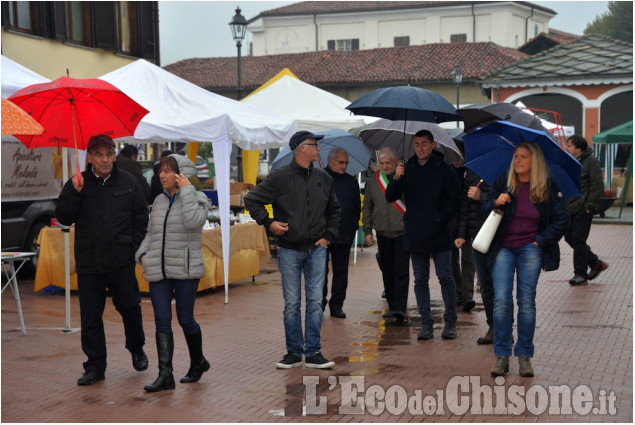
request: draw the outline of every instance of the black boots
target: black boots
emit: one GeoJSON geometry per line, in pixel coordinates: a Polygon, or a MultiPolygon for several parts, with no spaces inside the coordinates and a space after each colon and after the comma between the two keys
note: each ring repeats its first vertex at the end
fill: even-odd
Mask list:
{"type": "Polygon", "coordinates": [[[174,347],[173,332],[167,333],[156,333],[156,341],[159,364],[159,375],[153,384],[145,386],[144,389],[149,392],[155,392],[175,388],[175,383],[173,375],[172,359],[173,357],[174,347]]]}
{"type": "Polygon", "coordinates": [[[179,381],[182,383],[190,383],[199,381],[204,372],[208,371],[210,369],[210,365],[203,355],[202,350],[202,337],[200,329],[197,333],[188,335],[186,333],[185,338],[188,346],[191,363],[190,362],[190,367],[186,375],[179,381]]]}

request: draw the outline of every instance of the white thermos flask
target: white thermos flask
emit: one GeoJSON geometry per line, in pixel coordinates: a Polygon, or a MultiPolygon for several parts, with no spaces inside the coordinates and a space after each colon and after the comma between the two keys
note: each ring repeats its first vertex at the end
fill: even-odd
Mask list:
{"type": "Polygon", "coordinates": [[[500,209],[493,209],[477,234],[472,244],[472,248],[484,254],[488,252],[492,241],[503,216],[503,211],[500,209]]]}

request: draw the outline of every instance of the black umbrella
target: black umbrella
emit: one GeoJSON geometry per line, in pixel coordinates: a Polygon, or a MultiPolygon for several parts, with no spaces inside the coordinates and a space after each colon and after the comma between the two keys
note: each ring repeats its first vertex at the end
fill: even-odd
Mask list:
{"type": "Polygon", "coordinates": [[[404,121],[404,140],[402,144],[402,155],[404,154],[405,137],[406,131],[405,126],[408,121],[417,121],[437,123],[460,120],[458,113],[451,103],[438,94],[432,91],[407,85],[403,86],[391,87],[374,90],[360,97],[346,108],[355,114],[379,117],[394,121],[404,121]]]}
{"type": "Polygon", "coordinates": [[[496,121],[508,121],[521,126],[550,133],[547,129],[543,127],[539,119],[533,115],[526,112],[511,103],[480,103],[458,109],[458,112],[464,122],[464,131],[469,134],[478,128],[484,127],[496,121]]]}
{"type": "Polygon", "coordinates": [[[365,115],[378,117],[396,121],[418,121],[438,123],[461,120],[458,113],[451,103],[435,92],[428,90],[411,86],[398,86],[374,90],[360,97],[346,108],[357,115],[365,115]]]}

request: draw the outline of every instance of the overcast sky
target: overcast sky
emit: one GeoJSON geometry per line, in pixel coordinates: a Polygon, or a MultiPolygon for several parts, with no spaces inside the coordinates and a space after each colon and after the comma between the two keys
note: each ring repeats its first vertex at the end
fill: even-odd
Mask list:
{"type": "MultiPolygon", "coordinates": [[[[268,10],[295,3],[295,1],[244,1],[236,0],[231,2],[225,1],[159,1],[161,61],[162,66],[185,59],[201,57],[219,57],[236,56],[237,49],[231,35],[229,24],[235,13],[236,6],[240,6],[243,15],[248,20],[256,16],[262,11],[268,10]]],[[[550,22],[551,28],[580,35],[588,23],[592,22],[596,16],[608,11],[607,1],[536,1],[532,2],[553,9],[557,14],[550,22]]],[[[243,45],[242,54],[246,55],[251,35],[247,32],[247,37],[243,45]]]]}

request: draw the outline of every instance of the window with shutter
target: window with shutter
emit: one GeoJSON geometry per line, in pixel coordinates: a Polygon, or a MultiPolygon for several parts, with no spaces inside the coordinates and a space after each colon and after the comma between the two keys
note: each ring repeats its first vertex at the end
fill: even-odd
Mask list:
{"type": "Polygon", "coordinates": [[[359,50],[359,39],[352,39],[351,42],[351,50],[359,50]]]}
{"type": "Polygon", "coordinates": [[[397,36],[399,37],[394,37],[394,46],[397,47],[408,47],[409,45],[409,36],[397,36]]]}
{"type": "Polygon", "coordinates": [[[467,35],[465,34],[452,34],[450,37],[450,42],[452,43],[463,42],[467,42],[467,35]]]}
{"type": "Polygon", "coordinates": [[[139,37],[139,49],[138,56],[155,63],[157,62],[155,47],[155,36],[154,13],[158,13],[156,2],[144,1],[138,3],[139,9],[139,27],[138,31],[139,37]]]}
{"type": "Polygon", "coordinates": [[[75,1],[70,2],[66,2],[67,7],[68,25],[68,40],[73,43],[88,46],[92,46],[90,11],[90,2],[75,1]]]}
{"type": "Polygon", "coordinates": [[[133,56],[137,56],[138,52],[137,2],[122,1],[117,3],[117,17],[119,41],[118,47],[118,51],[133,56]]]}
{"type": "Polygon", "coordinates": [[[5,25],[12,30],[35,35],[42,35],[40,23],[40,2],[18,1],[9,1],[7,6],[8,18],[8,25],[5,25]]]}
{"type": "Polygon", "coordinates": [[[65,40],[68,38],[67,27],[66,15],[67,7],[66,2],[53,2],[53,17],[54,37],[59,40],[65,40]]]}
{"type": "Polygon", "coordinates": [[[327,49],[330,50],[335,50],[335,40],[328,40],[327,43],[327,49]]]}
{"type": "Polygon", "coordinates": [[[115,2],[109,1],[99,1],[93,2],[94,12],[94,23],[95,47],[116,51],[117,47],[116,5],[115,2]]]}

